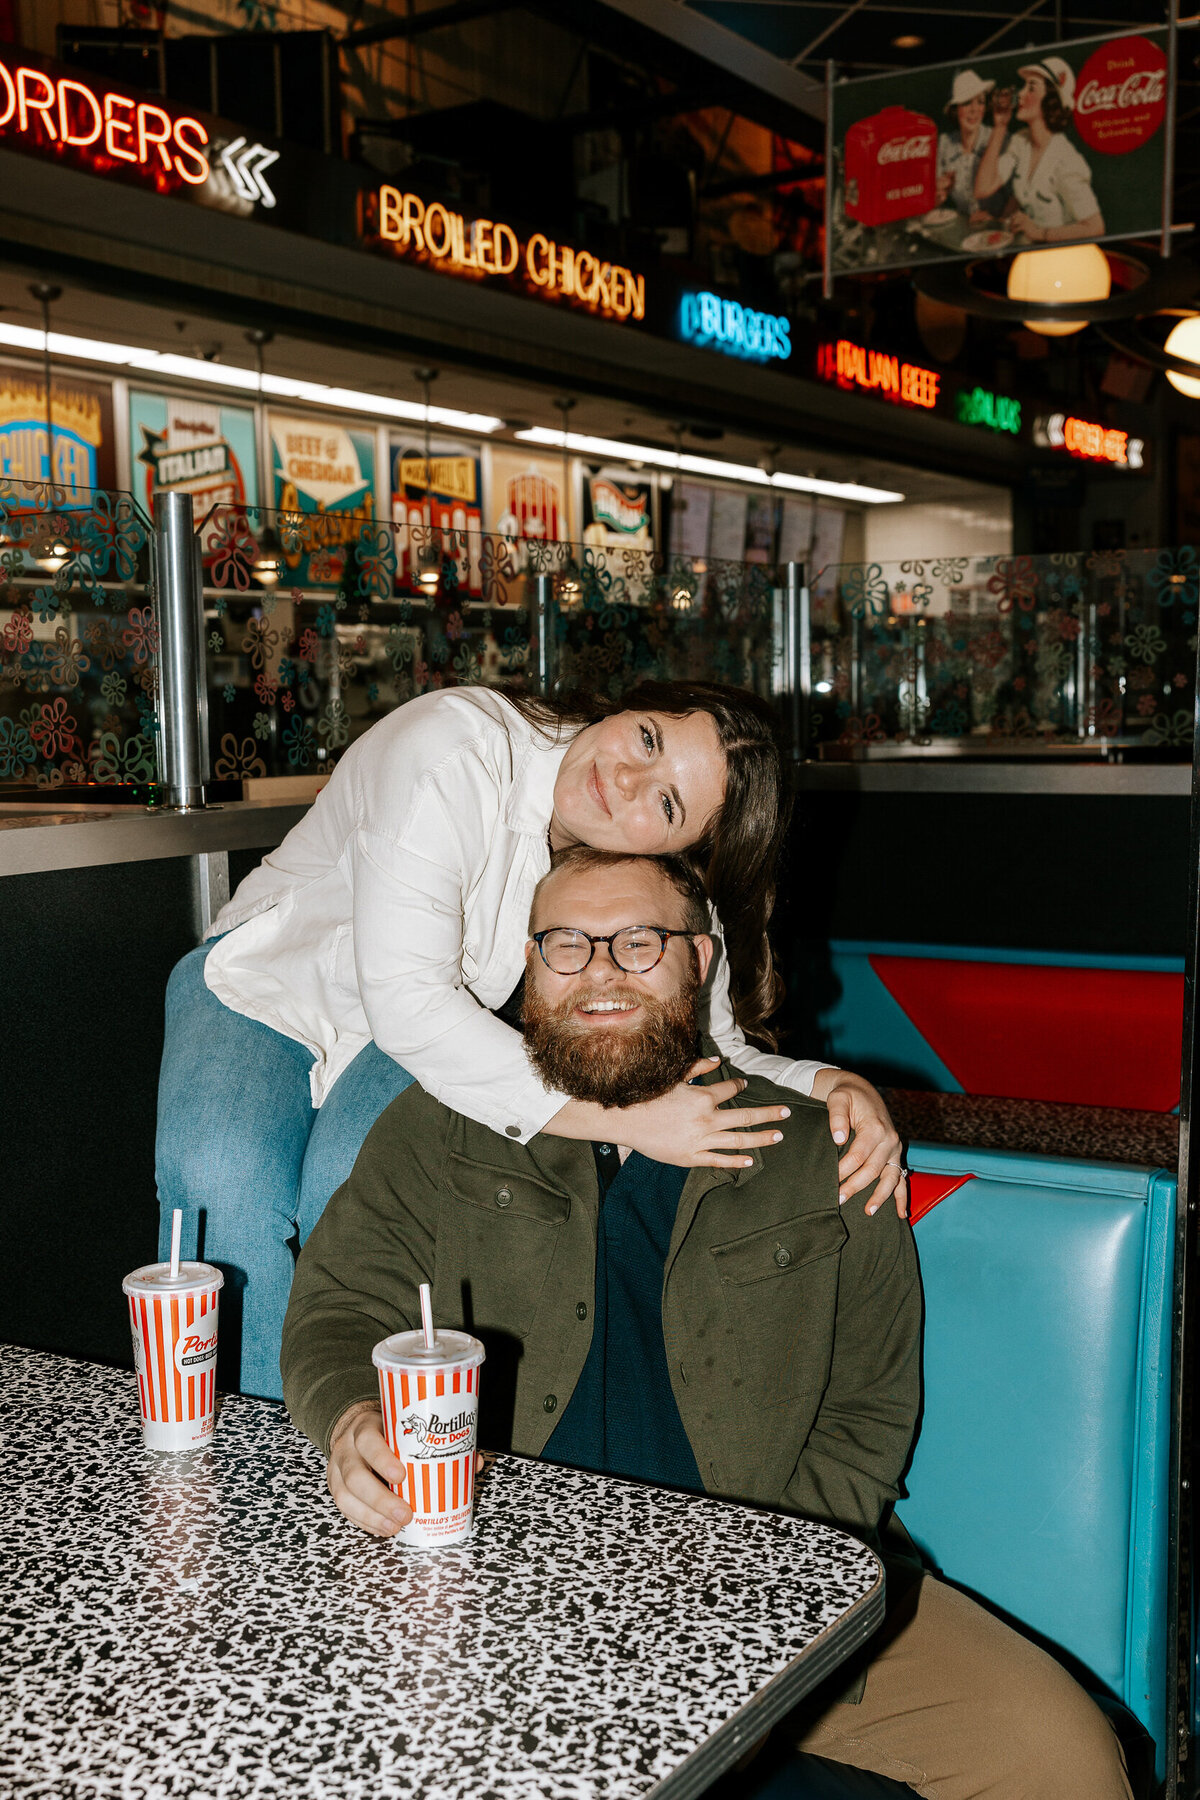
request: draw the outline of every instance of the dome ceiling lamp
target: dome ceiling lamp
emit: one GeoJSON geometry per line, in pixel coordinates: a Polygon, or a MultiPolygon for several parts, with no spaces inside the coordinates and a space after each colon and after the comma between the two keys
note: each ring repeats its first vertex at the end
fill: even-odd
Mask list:
{"type": "Polygon", "coordinates": [[[1175,308],[1192,312],[1200,278],[1194,264],[1182,257],[1167,259],[1140,244],[1135,248],[1085,244],[1022,252],[1008,260],[1005,292],[996,285],[1005,259],[991,257],[960,264],[932,264],[916,268],[912,278],[917,292],[998,324],[1022,324],[1031,329],[1050,325],[1049,335],[1065,335],[1092,323],[1101,328],[1175,308]],[[1084,250],[1088,256],[1064,266],[1058,258],[1084,250]],[[1103,291],[1102,262],[1108,273],[1108,291],[1103,291]]]}
{"type": "MultiPolygon", "coordinates": [[[[1094,242],[1024,251],[1012,258],[1007,276],[1007,294],[1010,300],[1066,308],[1070,303],[1092,304],[1108,300],[1112,285],[1111,266],[1103,251],[1094,242]]],[[[1083,317],[1046,318],[1040,315],[1022,319],[1026,328],[1038,335],[1058,338],[1085,330],[1089,320],[1083,317]]]]}

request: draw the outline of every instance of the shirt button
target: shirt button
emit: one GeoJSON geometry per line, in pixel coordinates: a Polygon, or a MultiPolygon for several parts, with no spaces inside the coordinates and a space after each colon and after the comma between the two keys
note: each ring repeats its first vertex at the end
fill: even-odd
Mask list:
{"type": "Polygon", "coordinates": [[[774,1254],[774,1260],[777,1266],[781,1268],[785,1268],[790,1265],[792,1259],[791,1254],[784,1246],[779,1245],[774,1254]]]}
{"type": "Polygon", "coordinates": [[[520,1135],[520,1126],[515,1124],[511,1124],[505,1128],[506,1134],[511,1138],[518,1138],[520,1135]]]}
{"type": "Polygon", "coordinates": [[[577,1318],[581,1321],[586,1320],[588,1313],[588,1308],[585,1302],[580,1301],[576,1306],[575,1310],[577,1318]]]}
{"type": "Polygon", "coordinates": [[[543,1407],[545,1412],[549,1414],[554,1413],[557,1407],[557,1397],[553,1394],[548,1394],[543,1401],[543,1407]]]}
{"type": "Polygon", "coordinates": [[[496,1206],[502,1209],[506,1208],[511,1205],[514,1197],[511,1189],[506,1186],[496,1191],[494,1198],[496,1206]]]}

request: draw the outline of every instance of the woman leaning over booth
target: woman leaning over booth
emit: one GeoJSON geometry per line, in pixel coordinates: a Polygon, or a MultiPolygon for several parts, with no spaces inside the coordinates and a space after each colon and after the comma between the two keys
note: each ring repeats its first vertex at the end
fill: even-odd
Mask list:
{"type": "MultiPolygon", "coordinates": [[[[767,934],[784,823],[780,761],[768,708],[750,693],[713,684],[648,682],[618,701],[588,700],[575,707],[463,687],[414,698],[380,721],[348,750],[309,812],[240,887],[216,920],[213,937],[180,961],[168,985],[156,1157],[164,1245],[173,1207],[184,1209],[184,1252],[220,1264],[241,1300],[241,1390],[279,1397],[278,1353],[297,1241],[304,1242],[379,1114],[413,1079],[445,1105],[521,1143],[538,1133],[596,1141],[615,1137],[612,1112],[545,1089],[526,1058],[520,1032],[496,1014],[521,986],[530,897],[554,850],[576,843],[635,854],[686,852],[698,867],[714,908],[720,946],[707,996],[711,1037],[735,1064],[827,1102],[836,1142],[856,1134],[839,1167],[843,1198],[878,1181],[869,1210],[893,1193],[902,1212],[907,1202],[896,1134],[878,1093],[862,1078],[750,1047],[746,1036],[774,1045],[767,1023],[779,996],[767,934]]],[[[742,1166],[746,1150],[776,1141],[779,1107],[719,1110],[744,1084],[679,1085],[656,1101],[620,1109],[620,1140],[653,1159],[682,1166],[742,1166]]]]}

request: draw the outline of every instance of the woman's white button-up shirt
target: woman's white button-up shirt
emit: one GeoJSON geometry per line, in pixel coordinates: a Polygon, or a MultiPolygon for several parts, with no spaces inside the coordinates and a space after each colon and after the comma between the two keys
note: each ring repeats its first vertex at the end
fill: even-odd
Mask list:
{"type": "MultiPolygon", "coordinates": [[[[206,983],[224,1004],[304,1044],[313,1053],[312,1104],[319,1107],[338,1077],[371,1038],[441,1103],[522,1142],[544,1127],[569,1097],[546,1087],[528,1061],[520,1035],[494,1014],[521,980],[532,894],[550,864],[548,841],[555,781],[569,740],[555,742],[526,721],[501,695],[478,687],[424,695],[399,707],[349,748],[307,815],[244,881],[214,923],[214,934],[224,934],[205,960],[206,983]]],[[[732,1019],[727,964],[718,942],[708,989],[708,1031],[734,1064],[808,1094],[819,1062],[794,1061],[751,1049],[732,1019]]]]}

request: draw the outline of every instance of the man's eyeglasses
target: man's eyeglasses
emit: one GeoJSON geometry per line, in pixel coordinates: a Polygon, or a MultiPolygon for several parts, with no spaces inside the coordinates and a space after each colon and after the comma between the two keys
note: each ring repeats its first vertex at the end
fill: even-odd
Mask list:
{"type": "Polygon", "coordinates": [[[566,976],[580,973],[590,964],[598,944],[607,944],[613,963],[624,972],[642,974],[650,972],[663,958],[669,940],[674,937],[693,937],[694,932],[639,925],[627,927],[607,936],[592,935],[576,928],[558,927],[532,934],[545,966],[555,973],[566,976]]]}

